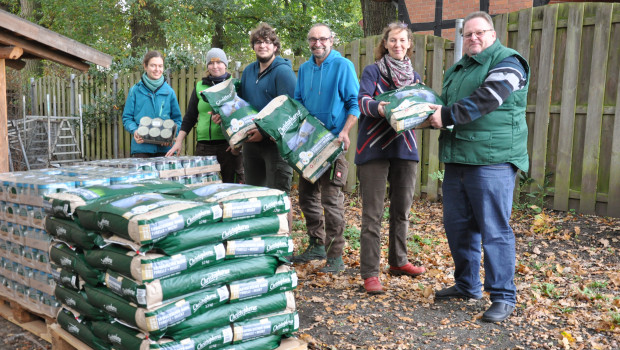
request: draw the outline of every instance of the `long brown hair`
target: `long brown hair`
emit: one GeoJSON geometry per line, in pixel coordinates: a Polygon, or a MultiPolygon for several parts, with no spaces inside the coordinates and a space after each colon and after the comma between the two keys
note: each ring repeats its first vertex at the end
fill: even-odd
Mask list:
{"type": "MultiPolygon", "coordinates": [[[[374,52],[374,57],[376,61],[381,59],[388,51],[386,47],[385,47],[390,33],[395,30],[397,34],[402,31],[406,31],[410,42],[411,43],[413,42],[413,36],[411,31],[405,23],[401,22],[393,22],[384,28],[382,35],[382,39],[380,43],[375,47],[374,52]]],[[[411,44],[410,46],[406,53],[406,57],[412,58],[413,48],[411,44]]]]}

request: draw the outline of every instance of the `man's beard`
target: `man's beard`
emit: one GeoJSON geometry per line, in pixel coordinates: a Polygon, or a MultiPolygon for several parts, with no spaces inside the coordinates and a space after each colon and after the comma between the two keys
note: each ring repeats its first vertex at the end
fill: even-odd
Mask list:
{"type": "Polygon", "coordinates": [[[328,56],[331,50],[330,48],[329,50],[325,48],[322,54],[313,54],[313,55],[316,60],[321,60],[328,56]]]}
{"type": "Polygon", "coordinates": [[[264,57],[258,57],[260,56],[256,55],[257,60],[261,63],[266,63],[270,61],[275,55],[275,53],[271,55],[271,56],[263,58],[264,57]]]}

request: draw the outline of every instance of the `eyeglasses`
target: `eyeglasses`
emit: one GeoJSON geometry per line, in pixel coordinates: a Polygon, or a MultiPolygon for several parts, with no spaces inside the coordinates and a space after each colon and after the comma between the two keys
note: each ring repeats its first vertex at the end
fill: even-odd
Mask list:
{"type": "Polygon", "coordinates": [[[254,43],[255,46],[260,46],[264,44],[268,46],[269,45],[273,43],[272,41],[268,40],[256,40],[254,43]]]}
{"type": "Polygon", "coordinates": [[[474,32],[466,33],[462,36],[466,39],[471,39],[474,34],[477,38],[481,38],[485,33],[490,31],[494,31],[494,29],[487,29],[485,30],[478,31],[474,32]]]}
{"type": "Polygon", "coordinates": [[[326,42],[332,38],[331,36],[329,37],[324,37],[318,38],[310,37],[307,39],[309,43],[314,45],[315,44],[318,42],[319,42],[322,44],[328,43],[326,42]]]}

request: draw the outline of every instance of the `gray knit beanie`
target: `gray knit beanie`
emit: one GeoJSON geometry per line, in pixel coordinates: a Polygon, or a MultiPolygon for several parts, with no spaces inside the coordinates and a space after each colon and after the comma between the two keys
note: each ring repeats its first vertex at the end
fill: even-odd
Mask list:
{"type": "Polygon", "coordinates": [[[228,65],[228,60],[226,55],[222,49],[218,48],[213,48],[208,51],[206,59],[207,66],[210,62],[217,61],[219,61],[223,62],[227,67],[228,65]]]}

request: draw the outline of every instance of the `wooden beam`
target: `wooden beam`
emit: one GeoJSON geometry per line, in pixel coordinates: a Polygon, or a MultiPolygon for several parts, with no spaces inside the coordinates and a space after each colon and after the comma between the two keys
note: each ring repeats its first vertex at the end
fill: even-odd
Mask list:
{"type": "Polygon", "coordinates": [[[19,47],[11,46],[7,46],[9,47],[0,47],[0,58],[7,59],[15,60],[20,58],[23,54],[23,49],[19,47]]]}
{"type": "Polygon", "coordinates": [[[30,42],[26,40],[20,39],[6,33],[5,31],[0,34],[0,43],[22,47],[21,48],[26,52],[37,55],[37,56],[86,72],[90,67],[89,65],[66,54],[49,49],[43,45],[30,42]]]}
{"type": "Polygon", "coordinates": [[[64,53],[75,57],[81,60],[85,60],[107,68],[109,67],[112,61],[112,56],[108,55],[70,38],[64,36],[45,28],[21,18],[5,11],[0,10],[0,23],[2,23],[2,27],[7,29],[21,36],[58,50],[64,53]]]}
{"type": "Polygon", "coordinates": [[[8,142],[7,119],[7,108],[6,85],[6,76],[5,59],[0,59],[0,173],[9,172],[9,162],[8,153],[9,149],[8,142]]]}
{"type": "Polygon", "coordinates": [[[26,62],[22,60],[14,60],[8,59],[10,60],[6,60],[6,66],[16,70],[20,70],[24,68],[26,66],[26,62]]]}

